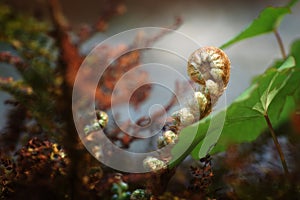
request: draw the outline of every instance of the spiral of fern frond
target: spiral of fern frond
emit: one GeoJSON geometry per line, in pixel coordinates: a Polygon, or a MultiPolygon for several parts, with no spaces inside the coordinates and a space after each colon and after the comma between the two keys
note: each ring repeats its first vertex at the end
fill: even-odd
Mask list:
{"type": "MultiPolygon", "coordinates": [[[[177,141],[179,133],[181,129],[198,121],[211,113],[213,107],[221,96],[226,88],[229,81],[230,73],[230,61],[227,55],[220,49],[216,47],[202,47],[191,54],[188,60],[187,72],[192,81],[197,84],[192,98],[187,101],[187,106],[180,109],[172,114],[172,122],[168,124],[169,129],[165,130],[159,138],[157,142],[158,148],[163,148],[168,145],[174,145],[177,141]],[[170,133],[172,133],[172,137],[170,137],[170,133]]],[[[144,160],[144,165],[148,167],[151,170],[156,171],[163,168],[168,161],[167,160],[163,161],[152,157],[144,160]]]]}

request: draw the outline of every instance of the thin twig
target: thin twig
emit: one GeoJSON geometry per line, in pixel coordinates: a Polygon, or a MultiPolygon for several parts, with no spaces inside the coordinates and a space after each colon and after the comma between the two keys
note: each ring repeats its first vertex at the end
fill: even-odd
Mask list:
{"type": "Polygon", "coordinates": [[[283,59],[286,59],[287,55],[286,57],[286,54],[282,40],[279,33],[277,29],[275,29],[274,32],[276,38],[280,48],[282,56],[283,56],[283,59]]]}
{"type": "Polygon", "coordinates": [[[68,84],[65,82],[63,83],[62,88],[64,94],[61,98],[62,105],[63,111],[59,109],[59,112],[65,112],[62,115],[65,121],[66,132],[63,135],[63,144],[68,153],[71,162],[68,174],[69,188],[69,195],[70,199],[83,199],[84,197],[83,193],[80,188],[82,188],[81,181],[79,174],[79,168],[80,164],[86,164],[80,160],[81,155],[77,148],[78,144],[78,137],[73,121],[71,108],[70,103],[72,99],[71,88],[69,84],[72,83],[75,78],[74,73],[73,74],[69,71],[77,72],[77,70],[80,66],[82,59],[79,54],[78,50],[72,43],[67,31],[69,26],[67,19],[65,18],[62,10],[61,5],[59,0],[50,0],[49,3],[50,12],[52,21],[55,27],[55,31],[57,42],[61,50],[60,58],[59,60],[61,67],[59,68],[64,76],[69,78],[67,78],[68,84]],[[70,73],[72,76],[70,79],[70,73]]]}
{"type": "MultiPolygon", "coordinates": [[[[151,123],[153,125],[159,122],[159,118],[162,116],[172,108],[177,102],[177,98],[176,94],[180,94],[183,92],[181,87],[180,86],[179,82],[175,82],[175,90],[174,94],[167,104],[165,105],[163,110],[156,111],[152,116],[150,119],[148,116],[144,116],[140,118],[133,124],[131,124],[130,120],[129,120],[125,122],[119,127],[118,127],[110,132],[109,131],[110,139],[113,141],[118,141],[121,139],[117,136],[123,131],[121,130],[127,130],[132,129],[133,131],[134,132],[130,134],[130,141],[134,140],[139,139],[138,134],[143,127],[147,126],[151,123]],[[119,128],[122,127],[121,129],[119,128]]],[[[149,126],[149,130],[151,130],[150,128],[149,126]]]]}
{"type": "Polygon", "coordinates": [[[164,29],[163,29],[155,35],[152,37],[148,38],[143,42],[145,42],[145,46],[147,47],[151,45],[160,39],[164,36],[170,33],[172,29],[173,30],[176,30],[181,26],[183,21],[181,17],[180,16],[176,16],[178,17],[175,17],[175,21],[172,25],[167,27],[164,29]]]}
{"type": "Polygon", "coordinates": [[[289,174],[289,173],[285,158],[283,152],[279,143],[276,135],[271,122],[267,113],[266,115],[265,113],[264,117],[266,121],[268,126],[273,139],[275,145],[280,157],[283,168],[285,173],[288,178],[289,174]]]}

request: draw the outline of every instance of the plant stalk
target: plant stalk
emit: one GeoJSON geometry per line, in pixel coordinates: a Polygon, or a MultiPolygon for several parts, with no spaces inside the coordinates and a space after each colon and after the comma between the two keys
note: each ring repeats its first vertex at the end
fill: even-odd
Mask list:
{"type": "Polygon", "coordinates": [[[274,33],[280,48],[280,49],[283,59],[286,59],[287,58],[283,43],[279,33],[277,29],[274,29],[273,33],[274,31],[274,33]]]}
{"type": "Polygon", "coordinates": [[[289,174],[289,173],[285,158],[281,147],[279,143],[273,127],[271,122],[267,113],[264,116],[265,119],[269,128],[271,134],[275,145],[280,157],[283,168],[285,173],[288,178],[289,174]]]}
{"type": "MultiPolygon", "coordinates": [[[[202,136],[200,137],[196,138],[188,148],[180,157],[175,160],[171,160],[168,167],[171,169],[172,169],[179,165],[193,150],[204,138],[206,136],[202,136]]],[[[197,135],[195,136],[197,137],[197,135]]]]}

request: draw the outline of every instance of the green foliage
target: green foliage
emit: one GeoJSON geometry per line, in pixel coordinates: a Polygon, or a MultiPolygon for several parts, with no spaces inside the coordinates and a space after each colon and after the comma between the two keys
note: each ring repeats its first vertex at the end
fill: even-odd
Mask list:
{"type": "Polygon", "coordinates": [[[0,39],[4,41],[8,41],[15,44],[17,46],[15,47],[20,47],[29,39],[40,34],[45,32],[49,30],[49,26],[47,24],[39,22],[33,18],[31,17],[22,16],[15,13],[7,6],[2,4],[0,4],[0,29],[1,27],[0,39]],[[24,34],[24,33],[28,33],[29,34],[24,34]]]}
{"type": "MultiPolygon", "coordinates": [[[[273,100],[278,94],[280,91],[286,84],[290,77],[291,73],[287,74],[289,75],[283,74],[284,75],[280,80],[279,75],[279,73],[273,73],[275,74],[271,74],[272,80],[268,83],[267,88],[264,88],[261,94],[260,101],[255,104],[252,109],[256,110],[257,111],[261,114],[263,115],[267,115],[268,109],[273,100]]],[[[286,69],[288,69],[295,66],[294,58],[293,57],[289,57],[281,66],[277,71],[282,71],[286,69]]]]}
{"type": "Polygon", "coordinates": [[[289,51],[291,51],[291,55],[295,58],[295,60],[297,67],[299,67],[300,69],[300,53],[299,55],[300,49],[300,40],[296,40],[291,46],[291,50],[289,51]]]}
{"type": "MultiPolygon", "coordinates": [[[[216,146],[213,150],[213,153],[219,152],[225,150],[230,144],[253,141],[268,127],[264,119],[264,115],[268,112],[272,123],[275,127],[288,117],[291,111],[295,109],[295,103],[292,99],[299,101],[299,97],[295,96],[297,89],[299,92],[299,84],[300,70],[293,67],[283,69],[269,68],[264,74],[260,76],[258,80],[234,102],[227,108],[225,123],[220,137],[216,146]]],[[[193,157],[196,158],[203,157],[206,152],[199,152],[202,143],[199,143],[192,153],[193,157]]],[[[207,120],[208,125],[211,120],[207,120]]],[[[210,143],[205,145],[211,145],[210,143]]],[[[209,134],[214,134],[213,132],[209,134]]]]}
{"type": "Polygon", "coordinates": [[[212,128],[208,135],[206,134],[211,124],[220,120],[226,115],[224,126],[220,138],[211,153],[215,153],[223,151],[230,145],[235,143],[248,142],[255,140],[267,127],[267,125],[264,119],[264,114],[268,111],[273,125],[276,127],[281,122],[287,119],[291,111],[295,109],[295,101],[299,101],[299,86],[300,68],[295,67],[293,57],[289,57],[279,68],[272,67],[256,79],[248,89],[244,92],[228,107],[226,111],[223,111],[214,116],[209,117],[202,120],[197,123],[182,130],[179,137],[179,141],[172,150],[175,160],[171,161],[171,166],[178,162],[176,155],[180,155],[187,145],[191,145],[181,157],[183,158],[187,156],[187,154],[193,150],[192,155],[195,159],[198,159],[205,156],[210,147],[214,145],[216,136],[218,136],[219,129],[212,128]],[[206,140],[205,146],[200,153],[200,151],[203,141],[206,136],[206,140]]]}
{"type": "Polygon", "coordinates": [[[222,49],[226,48],[233,44],[245,39],[253,37],[274,31],[279,27],[280,23],[285,15],[289,13],[290,13],[290,8],[299,0],[292,0],[287,6],[283,7],[269,7],[264,9],[260,14],[257,19],[254,20],[247,28],[230,40],[221,46],[222,49]]]}
{"type": "Polygon", "coordinates": [[[50,113],[54,111],[54,97],[59,94],[58,87],[61,82],[61,77],[57,74],[55,74],[55,69],[58,52],[51,37],[48,36],[49,26],[45,23],[40,22],[31,17],[22,16],[12,12],[9,7],[0,4],[0,42],[11,45],[14,49],[14,51],[8,52],[0,52],[3,54],[7,54],[6,56],[10,57],[9,61],[1,59],[1,62],[6,62],[9,64],[13,64],[21,75],[22,80],[15,81],[10,78],[8,82],[6,78],[0,77],[0,89],[9,93],[19,102],[23,105],[30,111],[32,116],[46,129],[51,128],[51,117],[53,117],[50,113]],[[41,114],[43,113],[48,113],[48,115],[41,114]],[[14,62],[16,59],[18,62],[14,62]]]}
{"type": "MultiPolygon", "coordinates": [[[[295,110],[298,102],[299,105],[300,97],[299,79],[300,75],[300,40],[296,40],[292,45],[290,55],[287,59],[278,61],[264,73],[254,79],[250,87],[239,96],[228,108],[213,116],[209,116],[190,126],[183,129],[180,134],[179,141],[172,150],[173,159],[169,162],[171,168],[177,165],[187,156],[191,153],[194,159],[199,159],[203,157],[214,147],[211,153],[222,152],[232,144],[254,141],[267,127],[264,116],[268,115],[274,127],[277,126],[288,118],[291,112],[295,110]],[[221,131],[219,127],[225,117],[224,125],[221,131]]],[[[225,48],[239,41],[275,30],[279,25],[282,18],[285,14],[289,13],[290,9],[298,0],[293,0],[287,6],[278,8],[269,7],[262,11],[258,18],[253,21],[248,28],[247,28],[231,40],[224,44],[221,48],[225,48]]]]}
{"type": "Polygon", "coordinates": [[[150,195],[148,194],[147,193],[144,189],[135,189],[137,190],[133,191],[130,197],[130,200],[146,200],[150,199],[150,195]]]}
{"type": "Polygon", "coordinates": [[[112,200],[129,200],[131,195],[132,194],[128,191],[128,184],[124,182],[121,180],[115,183],[113,183],[111,190],[114,194],[112,197],[112,200]]]}

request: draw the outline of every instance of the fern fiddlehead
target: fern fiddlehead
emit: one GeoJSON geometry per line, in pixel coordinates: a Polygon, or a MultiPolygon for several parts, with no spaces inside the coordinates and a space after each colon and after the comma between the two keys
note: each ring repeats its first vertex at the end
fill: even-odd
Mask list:
{"type": "MultiPolygon", "coordinates": [[[[172,114],[172,121],[170,126],[169,124],[169,130],[166,130],[158,140],[158,147],[162,148],[166,146],[175,144],[181,129],[203,118],[211,113],[212,108],[223,93],[226,88],[229,81],[230,73],[230,61],[227,55],[220,49],[216,47],[202,47],[191,54],[188,60],[187,69],[187,73],[192,81],[197,84],[193,98],[188,101],[188,106],[180,109],[172,114]],[[170,132],[174,134],[169,138],[170,132]]],[[[156,166],[157,159],[148,159],[150,158],[144,160],[144,165],[148,166],[152,166],[151,169],[156,171],[163,168],[161,162],[159,162],[160,166],[156,166]]],[[[167,166],[168,159],[164,162],[167,166]]]]}

